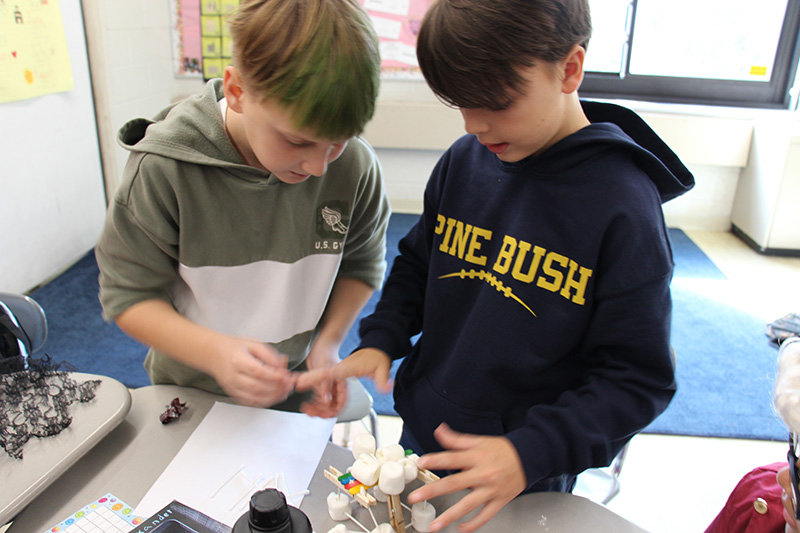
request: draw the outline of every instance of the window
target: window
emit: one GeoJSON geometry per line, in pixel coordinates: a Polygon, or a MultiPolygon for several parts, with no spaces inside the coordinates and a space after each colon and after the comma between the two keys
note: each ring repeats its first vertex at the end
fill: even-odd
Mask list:
{"type": "Polygon", "coordinates": [[[791,92],[798,66],[798,27],[800,23],[800,0],[727,0],[590,0],[594,29],[586,61],[586,76],[581,89],[582,96],[687,103],[786,109],[791,105],[791,92]]]}

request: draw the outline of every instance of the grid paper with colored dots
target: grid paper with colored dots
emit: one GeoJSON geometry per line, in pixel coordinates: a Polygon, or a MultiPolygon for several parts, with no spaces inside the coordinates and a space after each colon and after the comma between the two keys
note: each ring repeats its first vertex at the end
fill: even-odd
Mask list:
{"type": "Polygon", "coordinates": [[[133,508],[110,493],[87,505],[60,523],[42,533],[126,533],[130,531],[137,525],[143,522],[143,518],[133,514],[133,508]]]}

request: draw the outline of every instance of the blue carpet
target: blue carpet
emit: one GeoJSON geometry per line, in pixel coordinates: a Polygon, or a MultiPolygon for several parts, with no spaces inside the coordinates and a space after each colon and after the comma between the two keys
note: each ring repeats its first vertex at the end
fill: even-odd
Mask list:
{"type": "MultiPolygon", "coordinates": [[[[678,392],[667,410],[644,431],[648,433],[783,440],[788,433],[771,408],[771,395],[777,351],[768,344],[763,320],[700,295],[678,283],[673,283],[673,343],[677,356],[678,392]]],[[[49,335],[43,350],[56,361],[66,361],[78,371],[109,376],[133,388],[148,385],[149,379],[141,366],[147,349],[128,337],[115,325],[103,322],[97,295],[97,266],[92,252],[59,277],[31,294],[43,307],[48,317],[49,335]]],[[[675,277],[724,281],[725,276],[685,233],[676,229],[669,229],[676,264],[675,277]]],[[[416,215],[393,214],[388,235],[388,258],[390,266],[397,252],[397,243],[418,219],[416,215]]],[[[369,380],[362,380],[374,398],[376,410],[381,414],[394,414],[392,396],[378,394],[369,380]]],[[[344,342],[342,354],[349,354],[359,343],[355,327],[344,342]]],[[[362,314],[373,311],[380,295],[374,294],[362,314]]]]}

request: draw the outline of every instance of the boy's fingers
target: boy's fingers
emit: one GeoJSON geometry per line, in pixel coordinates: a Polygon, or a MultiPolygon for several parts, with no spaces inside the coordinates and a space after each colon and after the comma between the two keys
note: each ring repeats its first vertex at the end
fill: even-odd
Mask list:
{"type": "Polygon", "coordinates": [[[446,449],[457,450],[464,450],[474,448],[478,443],[478,439],[476,436],[462,433],[452,430],[446,423],[441,423],[434,432],[435,439],[446,449]]]}
{"type": "Polygon", "coordinates": [[[298,391],[302,392],[310,389],[325,381],[333,380],[333,368],[322,368],[303,372],[297,373],[295,387],[298,391]]]}
{"type": "Polygon", "coordinates": [[[288,357],[262,344],[255,344],[247,347],[247,350],[252,357],[270,366],[279,368],[288,369],[288,357]]]}

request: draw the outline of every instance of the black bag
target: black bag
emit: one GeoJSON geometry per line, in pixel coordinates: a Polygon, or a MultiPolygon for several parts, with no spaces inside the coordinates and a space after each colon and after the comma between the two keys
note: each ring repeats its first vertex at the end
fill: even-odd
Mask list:
{"type": "Polygon", "coordinates": [[[0,374],[6,374],[23,370],[27,367],[31,349],[31,340],[21,327],[14,313],[0,300],[0,374]]]}

